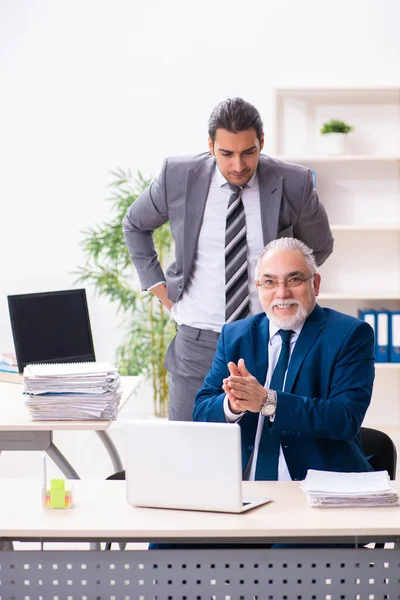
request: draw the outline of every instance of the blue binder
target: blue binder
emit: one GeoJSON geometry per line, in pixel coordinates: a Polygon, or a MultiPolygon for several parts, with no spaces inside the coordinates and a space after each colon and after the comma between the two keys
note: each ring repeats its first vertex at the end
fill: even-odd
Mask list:
{"type": "Polygon", "coordinates": [[[400,311],[390,311],[389,318],[389,329],[390,351],[390,362],[399,363],[400,361],[400,311]]]}
{"type": "Polygon", "coordinates": [[[367,322],[372,328],[374,332],[375,340],[375,356],[376,354],[376,339],[377,335],[376,326],[377,319],[376,318],[376,311],[373,309],[368,309],[366,310],[358,310],[358,317],[359,319],[367,322]]]}
{"type": "Polygon", "coordinates": [[[316,190],[316,172],[315,170],[311,170],[313,182],[313,186],[316,190]]]}
{"type": "Polygon", "coordinates": [[[365,310],[358,310],[358,318],[361,320],[365,321],[373,328],[375,336],[376,338],[376,311],[373,309],[369,309],[365,310]]]}
{"type": "Polygon", "coordinates": [[[383,309],[376,312],[376,318],[376,362],[379,363],[385,362],[389,362],[389,311],[383,309]]]}

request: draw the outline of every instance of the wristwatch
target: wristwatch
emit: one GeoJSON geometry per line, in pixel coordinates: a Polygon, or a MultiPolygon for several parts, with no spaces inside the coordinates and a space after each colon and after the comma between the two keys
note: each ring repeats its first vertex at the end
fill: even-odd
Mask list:
{"type": "Polygon", "coordinates": [[[276,411],[277,401],[277,396],[275,391],[268,389],[266,391],[267,395],[266,399],[263,404],[260,410],[261,414],[266,417],[270,417],[274,415],[276,411]]]}

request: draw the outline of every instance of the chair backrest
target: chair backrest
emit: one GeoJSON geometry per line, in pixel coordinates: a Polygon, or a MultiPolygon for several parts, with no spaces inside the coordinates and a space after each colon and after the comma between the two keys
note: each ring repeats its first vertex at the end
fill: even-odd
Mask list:
{"type": "Polygon", "coordinates": [[[363,427],[361,427],[361,440],[365,456],[375,471],[387,470],[391,480],[395,479],[396,475],[397,453],[395,444],[387,434],[379,430],[363,427]]]}

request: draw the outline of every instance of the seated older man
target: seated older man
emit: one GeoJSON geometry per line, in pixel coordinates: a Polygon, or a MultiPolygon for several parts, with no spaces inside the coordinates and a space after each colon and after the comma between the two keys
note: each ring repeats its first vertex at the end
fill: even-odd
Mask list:
{"type": "Polygon", "coordinates": [[[242,436],[242,463],[244,478],[252,480],[302,480],[309,469],[349,472],[373,470],[364,456],[360,440],[360,427],[371,399],[374,376],[374,333],[368,324],[353,317],[318,305],[316,299],[319,293],[321,279],[311,249],[298,239],[282,238],[269,243],[259,257],[256,271],[258,292],[264,313],[223,326],[211,369],[196,397],[193,415],[194,421],[239,422],[242,436]]]}

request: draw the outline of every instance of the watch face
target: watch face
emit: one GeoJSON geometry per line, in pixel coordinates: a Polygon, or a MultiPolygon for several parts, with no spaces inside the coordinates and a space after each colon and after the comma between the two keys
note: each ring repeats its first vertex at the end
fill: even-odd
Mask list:
{"type": "Polygon", "coordinates": [[[265,416],[271,416],[275,413],[276,409],[276,405],[273,403],[268,403],[264,405],[262,409],[262,414],[265,416]]]}

